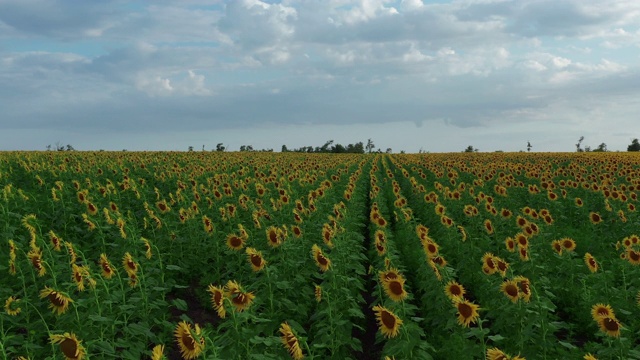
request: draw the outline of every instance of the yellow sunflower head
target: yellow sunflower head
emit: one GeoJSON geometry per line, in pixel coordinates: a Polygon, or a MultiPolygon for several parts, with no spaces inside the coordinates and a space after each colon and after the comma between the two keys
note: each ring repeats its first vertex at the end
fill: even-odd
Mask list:
{"type": "Polygon", "coordinates": [[[520,297],[519,287],[517,283],[513,280],[507,280],[502,283],[500,288],[504,295],[510,300],[514,303],[516,303],[520,297]]]}
{"type": "Polygon", "coordinates": [[[445,286],[445,293],[450,300],[454,301],[458,299],[462,299],[465,295],[466,291],[462,285],[453,280],[450,280],[445,286]]]}
{"type": "Polygon", "coordinates": [[[210,284],[208,287],[209,294],[210,292],[212,305],[215,310],[220,318],[226,318],[226,310],[224,306],[225,295],[223,287],[214,286],[210,284]]]}
{"type": "Polygon", "coordinates": [[[399,329],[403,322],[399,317],[398,317],[391,311],[381,306],[377,305],[373,307],[373,308],[379,328],[380,332],[387,338],[391,338],[396,337],[399,333],[399,329]]]}
{"type": "Polygon", "coordinates": [[[60,349],[66,360],[81,360],[85,358],[85,350],[80,341],[75,334],[71,333],[64,333],[63,335],[59,335],[55,334],[50,336],[50,341],[53,345],[58,344],[60,349]]]}
{"type": "Polygon", "coordinates": [[[188,323],[182,320],[176,327],[174,334],[176,342],[184,359],[189,360],[197,358],[203,352],[205,345],[204,338],[201,330],[198,324],[195,325],[195,329],[188,323]]]}
{"type": "Polygon", "coordinates": [[[281,341],[285,348],[288,352],[292,359],[296,360],[300,360],[304,358],[304,356],[297,337],[294,333],[289,324],[285,322],[281,324],[279,331],[281,334],[281,341]]]}
{"type": "Polygon", "coordinates": [[[318,245],[314,244],[312,247],[312,252],[314,260],[319,268],[322,272],[326,272],[331,266],[331,260],[324,255],[322,251],[318,245]]]}
{"type": "Polygon", "coordinates": [[[472,323],[476,323],[479,318],[479,314],[478,312],[479,306],[467,300],[463,299],[458,299],[453,303],[456,308],[458,315],[457,319],[459,324],[464,327],[468,327],[472,323]]]}
{"type": "Polygon", "coordinates": [[[40,298],[47,298],[50,303],[49,307],[52,311],[58,315],[65,313],[68,309],[70,303],[74,301],[66,295],[62,293],[52,289],[46,286],[40,293],[40,298]]]}
{"type": "Polygon", "coordinates": [[[241,312],[247,310],[252,304],[255,297],[254,293],[244,291],[240,285],[235,281],[229,281],[225,287],[226,288],[225,297],[229,298],[236,311],[241,312]]]}
{"type": "Polygon", "coordinates": [[[597,262],[595,258],[591,254],[587,252],[586,254],[585,252],[584,259],[585,263],[591,272],[593,273],[597,272],[599,267],[597,262]]]}

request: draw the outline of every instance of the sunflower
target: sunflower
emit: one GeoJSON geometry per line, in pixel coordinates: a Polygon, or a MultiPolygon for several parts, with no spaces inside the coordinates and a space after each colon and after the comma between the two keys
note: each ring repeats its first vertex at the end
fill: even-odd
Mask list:
{"type": "Polygon", "coordinates": [[[450,280],[445,286],[445,293],[450,300],[455,301],[458,299],[462,299],[466,291],[462,285],[453,280],[450,280]]]}
{"type": "Polygon", "coordinates": [[[432,258],[438,255],[439,247],[434,241],[431,240],[427,240],[423,242],[423,246],[425,254],[429,257],[427,258],[432,258]]]}
{"type": "Polygon", "coordinates": [[[593,224],[597,224],[603,221],[601,217],[598,213],[594,212],[590,212],[589,217],[590,222],[593,224]]]}
{"type": "Polygon", "coordinates": [[[388,338],[392,338],[398,335],[400,326],[402,325],[403,321],[399,318],[392,312],[384,307],[377,305],[372,308],[375,313],[379,328],[382,335],[388,338]]]}
{"type": "Polygon", "coordinates": [[[210,284],[207,291],[211,294],[211,299],[212,305],[215,310],[220,318],[226,318],[226,310],[224,306],[224,300],[225,296],[224,292],[224,288],[220,287],[214,286],[210,284]]]}
{"type": "Polygon", "coordinates": [[[211,234],[213,233],[214,229],[213,223],[210,218],[205,215],[205,216],[202,217],[203,227],[206,233],[211,234]]]}
{"type": "Polygon", "coordinates": [[[518,284],[513,280],[507,280],[502,283],[500,288],[504,295],[508,298],[514,303],[516,303],[520,297],[518,284]]]}
{"type": "Polygon", "coordinates": [[[619,337],[620,335],[621,323],[613,316],[605,316],[598,319],[598,324],[602,332],[609,336],[614,337],[619,337]]]}
{"type": "Polygon", "coordinates": [[[322,287],[319,285],[315,285],[314,292],[314,296],[316,301],[319,302],[322,300],[322,287]]]}
{"type": "Polygon", "coordinates": [[[385,245],[386,243],[379,240],[379,238],[376,238],[375,243],[374,245],[379,256],[383,256],[385,255],[387,250],[385,245]]]}
{"type": "Polygon", "coordinates": [[[523,228],[528,224],[528,220],[519,215],[516,218],[516,223],[518,227],[523,228]]]}
{"type": "Polygon", "coordinates": [[[528,248],[529,244],[529,240],[528,236],[524,233],[521,232],[515,235],[515,241],[519,249],[520,248],[528,248]]]}
{"type": "Polygon", "coordinates": [[[423,235],[428,235],[429,231],[429,228],[424,225],[420,224],[419,223],[416,227],[416,233],[419,238],[422,238],[423,235]]]}
{"type": "Polygon", "coordinates": [[[584,258],[585,263],[588,267],[591,272],[594,273],[598,271],[598,264],[596,260],[589,252],[585,253],[584,258]]]}
{"type": "Polygon", "coordinates": [[[294,235],[296,238],[300,238],[302,235],[302,231],[300,227],[296,225],[292,225],[294,226],[291,226],[291,230],[294,235]]]}
{"type": "Polygon", "coordinates": [[[313,257],[317,265],[320,269],[322,272],[326,272],[330,267],[331,266],[331,262],[329,258],[328,258],[323,254],[321,249],[315,244],[312,247],[312,251],[313,257]]]}
{"type": "Polygon", "coordinates": [[[494,233],[494,229],[492,224],[490,220],[488,219],[487,218],[484,222],[484,227],[486,231],[489,235],[494,233]]]}
{"type": "Polygon", "coordinates": [[[101,269],[102,269],[102,274],[105,278],[109,279],[113,276],[114,272],[114,270],[109,261],[106,255],[107,254],[102,253],[100,256],[100,261],[99,261],[101,269]]]}
{"type": "Polygon", "coordinates": [[[466,241],[467,237],[467,235],[466,231],[463,226],[459,225],[457,227],[458,231],[461,235],[461,238],[463,242],[466,241]]]}
{"type": "Polygon", "coordinates": [[[281,340],[284,346],[287,350],[291,357],[296,360],[299,360],[304,358],[298,339],[293,332],[292,328],[285,322],[281,324],[279,331],[282,335],[281,340]]]}
{"type": "Polygon", "coordinates": [[[640,252],[638,251],[636,251],[630,248],[628,248],[626,254],[628,256],[626,256],[629,262],[634,265],[640,265],[640,252]]]}
{"type": "Polygon", "coordinates": [[[163,201],[159,201],[155,204],[159,211],[164,214],[165,213],[169,212],[171,209],[168,205],[165,199],[161,200],[163,201]]]}
{"type": "Polygon", "coordinates": [[[88,275],[88,270],[75,264],[72,264],[72,281],[76,284],[78,291],[82,291],[81,292],[85,290],[85,285],[84,283],[85,279],[87,273],[88,275]]]}
{"type": "Polygon", "coordinates": [[[184,321],[181,321],[176,327],[174,334],[177,343],[183,358],[184,359],[189,360],[197,358],[203,351],[205,344],[201,330],[198,324],[195,325],[195,329],[192,329],[191,324],[184,321]]]}
{"type": "Polygon", "coordinates": [[[494,260],[494,255],[491,253],[485,253],[482,258],[483,267],[483,271],[488,275],[494,274],[497,270],[496,264],[494,260]]]}
{"type": "Polygon", "coordinates": [[[129,281],[129,285],[131,288],[135,288],[138,284],[138,278],[136,273],[130,273],[129,275],[128,273],[129,281]]]}
{"type": "Polygon", "coordinates": [[[130,253],[128,252],[127,251],[123,257],[122,263],[124,267],[126,272],[130,275],[132,274],[136,274],[138,270],[138,265],[133,259],[130,253]]]}
{"type": "Polygon", "coordinates": [[[226,238],[226,244],[229,249],[237,251],[241,250],[244,246],[244,242],[245,243],[243,238],[235,234],[228,234],[226,238]]]}
{"type": "Polygon", "coordinates": [[[509,360],[510,358],[509,356],[502,351],[497,348],[493,348],[487,349],[486,354],[486,360],[509,360]]]}
{"type": "Polygon", "coordinates": [[[166,359],[164,355],[164,345],[156,345],[152,350],[151,360],[161,360],[166,359]]]}
{"type": "Polygon", "coordinates": [[[507,237],[505,240],[505,245],[506,249],[510,252],[514,252],[516,247],[516,243],[514,239],[510,237],[507,237]]]}
{"type": "Polygon", "coordinates": [[[51,230],[50,232],[49,230],[49,237],[54,250],[56,251],[60,251],[61,249],[61,247],[62,239],[58,236],[51,230]]]}
{"type": "Polygon", "coordinates": [[[92,216],[94,216],[97,214],[98,210],[98,208],[91,202],[87,201],[86,203],[87,213],[92,216]]]}
{"type": "Polygon", "coordinates": [[[256,272],[260,271],[264,268],[267,263],[264,259],[262,253],[254,248],[250,247],[248,247],[247,249],[246,247],[246,252],[248,259],[253,271],[256,272]]]}
{"type": "Polygon", "coordinates": [[[8,239],[9,249],[9,253],[11,261],[16,259],[16,246],[14,241],[10,239],[9,241],[8,239]]]}
{"type": "Polygon", "coordinates": [[[440,203],[437,203],[434,209],[436,214],[442,216],[445,214],[446,208],[445,206],[440,203]]]}
{"type": "Polygon", "coordinates": [[[525,302],[529,302],[531,299],[531,283],[528,278],[527,278],[523,276],[517,276],[513,278],[513,280],[518,286],[520,296],[525,302]]]}
{"type": "MultiPolygon", "coordinates": [[[[126,227],[125,229],[126,224],[124,220],[120,217],[116,220],[116,224],[119,229],[120,235],[123,239],[127,239],[126,227]]],[[[92,224],[89,224],[89,227],[91,231],[92,225],[92,224]]],[[[93,229],[95,229],[95,225],[93,225],[93,229]]],[[[87,221],[88,221],[88,219],[84,219],[87,221]]]]}
{"type": "Polygon", "coordinates": [[[85,355],[85,350],[81,343],[78,339],[75,334],[71,333],[65,333],[62,335],[57,335],[53,334],[49,337],[51,344],[59,344],[59,347],[64,356],[66,360],[79,360],[84,359],[85,355]]]}
{"type": "Polygon", "coordinates": [[[379,272],[379,279],[382,284],[386,281],[399,278],[402,277],[402,276],[398,270],[394,268],[389,268],[388,270],[379,272]]]}
{"type": "Polygon", "coordinates": [[[458,299],[454,302],[454,306],[456,307],[458,315],[457,319],[459,324],[465,327],[469,327],[470,323],[476,323],[479,317],[479,313],[478,312],[479,306],[467,300],[463,299],[458,299]]]}
{"type": "Polygon", "coordinates": [[[280,235],[280,229],[274,226],[270,226],[266,231],[266,232],[268,243],[271,247],[277,247],[281,245],[283,241],[280,235]]]}
{"type": "Polygon", "coordinates": [[[42,252],[40,248],[36,247],[30,250],[28,254],[27,254],[34,268],[38,273],[38,276],[44,276],[47,272],[42,260],[42,252]]]}
{"type": "Polygon", "coordinates": [[[40,298],[47,298],[50,303],[49,308],[58,315],[65,313],[68,309],[70,303],[74,301],[64,294],[60,292],[54,290],[46,286],[40,293],[40,298]]]}
{"type": "Polygon", "coordinates": [[[551,244],[552,249],[559,255],[561,256],[562,254],[563,248],[562,241],[560,240],[553,240],[551,244]]]}
{"type": "Polygon", "coordinates": [[[506,271],[507,271],[509,267],[509,263],[504,260],[501,258],[496,256],[493,260],[496,265],[498,273],[499,271],[501,275],[501,276],[505,277],[506,275],[506,271]]]}
{"type": "Polygon", "coordinates": [[[4,308],[6,313],[11,316],[15,316],[21,313],[21,308],[16,305],[19,301],[20,303],[20,299],[15,298],[14,296],[10,296],[5,302],[4,308]]]}
{"type": "Polygon", "coordinates": [[[586,360],[597,360],[597,358],[590,353],[588,353],[584,355],[583,359],[586,360]]]}
{"type": "Polygon", "coordinates": [[[527,249],[525,248],[519,248],[519,254],[521,261],[528,261],[529,259],[529,254],[527,249]]]}
{"type": "Polygon", "coordinates": [[[244,291],[238,283],[234,281],[229,281],[225,287],[226,289],[225,296],[230,299],[235,308],[236,311],[241,312],[249,308],[251,305],[255,297],[254,293],[244,291]]]}
{"type": "Polygon", "coordinates": [[[389,279],[385,279],[382,283],[385,292],[389,298],[396,302],[403,301],[408,295],[404,288],[404,285],[406,281],[403,276],[399,274],[396,278],[389,279]]]}
{"type": "Polygon", "coordinates": [[[576,246],[576,244],[574,240],[569,238],[562,238],[564,239],[560,239],[562,246],[564,249],[565,250],[571,252],[575,250],[576,246]]]}
{"type": "Polygon", "coordinates": [[[613,310],[610,305],[606,304],[599,303],[594,305],[593,304],[591,311],[591,315],[594,321],[598,322],[601,319],[605,317],[615,317],[615,314],[613,310]]]}

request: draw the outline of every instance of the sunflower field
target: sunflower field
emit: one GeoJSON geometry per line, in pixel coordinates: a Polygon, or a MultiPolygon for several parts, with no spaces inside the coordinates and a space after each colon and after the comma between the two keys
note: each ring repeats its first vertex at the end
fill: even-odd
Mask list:
{"type": "Polygon", "coordinates": [[[346,154],[182,152],[0,152],[0,357],[7,359],[596,359],[640,359],[640,217],[637,210],[640,188],[640,157],[633,153],[346,154]]]}

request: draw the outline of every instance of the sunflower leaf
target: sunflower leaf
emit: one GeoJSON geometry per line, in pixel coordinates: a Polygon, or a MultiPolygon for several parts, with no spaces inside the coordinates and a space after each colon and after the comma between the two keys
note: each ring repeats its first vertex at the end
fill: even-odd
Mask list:
{"type": "Polygon", "coordinates": [[[570,343],[562,341],[559,341],[559,345],[560,344],[565,347],[569,349],[575,349],[578,348],[574,345],[570,343]]]}

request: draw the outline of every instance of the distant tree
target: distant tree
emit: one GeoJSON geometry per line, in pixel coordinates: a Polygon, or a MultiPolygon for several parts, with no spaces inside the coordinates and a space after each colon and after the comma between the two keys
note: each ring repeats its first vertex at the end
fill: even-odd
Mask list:
{"type": "Polygon", "coordinates": [[[52,146],[53,145],[49,144],[46,146],[47,151],[50,151],[52,146]]]}
{"type": "Polygon", "coordinates": [[[329,147],[332,143],[333,145],[334,140],[330,140],[326,142],[325,143],[317,152],[327,152],[329,151],[329,147]]]}
{"type": "Polygon", "coordinates": [[[401,154],[405,154],[406,153],[405,150],[401,150],[400,153],[401,154]]]}
{"type": "Polygon", "coordinates": [[[387,154],[391,154],[392,152],[392,148],[387,148],[386,151],[387,154]]]}
{"type": "Polygon", "coordinates": [[[584,139],[584,136],[581,136],[579,139],[577,144],[576,145],[577,150],[575,151],[579,152],[583,152],[583,149],[581,148],[581,144],[584,139]]]}
{"type": "Polygon", "coordinates": [[[75,150],[73,146],[69,144],[67,144],[66,147],[66,151],[75,151],[75,150]]]}
{"type": "Polygon", "coordinates": [[[592,151],[596,152],[608,152],[606,143],[601,143],[597,148],[592,151]]]}
{"type": "Polygon", "coordinates": [[[193,146],[189,146],[188,149],[189,152],[193,152],[194,150],[193,146]]]}
{"type": "Polygon", "coordinates": [[[357,142],[353,147],[353,153],[358,153],[362,154],[366,151],[364,151],[364,146],[363,142],[357,142]]]}
{"type": "Polygon", "coordinates": [[[529,153],[532,147],[531,143],[528,141],[527,144],[527,150],[529,153]]]}
{"type": "Polygon", "coordinates": [[[341,144],[337,144],[332,148],[332,152],[335,153],[344,153],[346,152],[346,148],[342,145],[341,144]]]}
{"type": "Polygon", "coordinates": [[[633,139],[631,144],[628,146],[627,151],[640,151],[640,143],[638,138],[634,138],[636,139],[633,139]]]}
{"type": "Polygon", "coordinates": [[[475,148],[471,145],[470,145],[463,151],[466,152],[477,152],[480,151],[476,148],[475,148]]]}
{"type": "Polygon", "coordinates": [[[369,138],[367,143],[366,148],[368,153],[371,153],[374,148],[375,148],[375,144],[373,143],[372,139],[369,138]]]}
{"type": "Polygon", "coordinates": [[[224,152],[226,148],[225,147],[224,145],[223,147],[223,143],[218,143],[216,146],[216,151],[219,152],[224,152]]]}
{"type": "Polygon", "coordinates": [[[205,150],[205,146],[203,143],[202,148],[203,153],[205,150]]]}
{"type": "Polygon", "coordinates": [[[57,141],[55,145],[56,151],[64,151],[65,148],[64,147],[60,142],[61,141],[57,141]]]}
{"type": "Polygon", "coordinates": [[[592,150],[590,146],[585,146],[584,151],[585,152],[591,152],[592,150]]]}
{"type": "Polygon", "coordinates": [[[286,145],[283,144],[281,150],[281,152],[287,152],[289,151],[286,145]]]}

